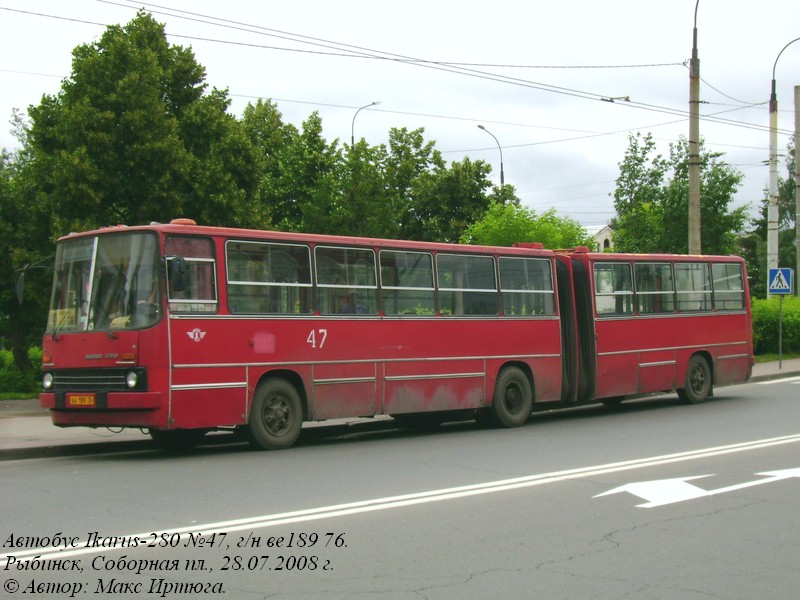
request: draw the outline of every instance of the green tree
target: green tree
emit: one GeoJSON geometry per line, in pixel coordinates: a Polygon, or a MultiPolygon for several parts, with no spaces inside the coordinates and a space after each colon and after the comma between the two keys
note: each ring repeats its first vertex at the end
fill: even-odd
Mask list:
{"type": "Polygon", "coordinates": [[[392,194],[386,168],[388,156],[386,145],[370,146],[362,139],[353,146],[347,148],[346,155],[339,171],[339,192],[337,196],[336,209],[330,216],[320,215],[320,220],[328,225],[330,233],[388,238],[396,238],[398,234],[397,207],[395,198],[392,194]]]}
{"type": "Polygon", "coordinates": [[[337,214],[339,169],[342,158],[337,140],[329,144],[322,135],[322,121],[318,113],[314,112],[304,122],[299,133],[293,126],[288,126],[281,146],[276,153],[280,172],[275,180],[273,196],[264,198],[276,227],[280,229],[318,233],[334,233],[331,229],[331,223],[340,219],[337,214]]]}
{"type": "Polygon", "coordinates": [[[620,163],[620,171],[614,196],[617,216],[612,222],[614,242],[616,248],[623,251],[638,252],[651,252],[660,237],[661,221],[660,203],[662,182],[665,176],[666,166],[660,156],[650,159],[656,145],[650,133],[645,136],[639,134],[629,136],[629,145],[622,163],[620,163]]]}
{"type": "Polygon", "coordinates": [[[58,94],[45,96],[40,104],[28,110],[32,121],[29,140],[36,180],[49,199],[58,232],[117,223],[140,223],[188,215],[222,225],[240,225],[250,221],[249,206],[258,186],[252,167],[253,148],[235,120],[224,113],[228,106],[227,93],[215,90],[205,95],[204,70],[196,61],[191,50],[167,44],[163,26],[141,11],[127,26],[109,26],[98,42],[79,46],[73,52],[72,71],[58,94]]]}
{"type": "Polygon", "coordinates": [[[52,272],[49,268],[52,262],[52,248],[50,228],[50,216],[37,190],[28,168],[28,155],[25,149],[27,126],[16,111],[13,119],[15,135],[24,147],[13,154],[0,149],[0,253],[4,258],[0,263],[0,336],[6,339],[10,344],[16,368],[23,372],[32,368],[27,350],[31,345],[39,343],[46,316],[52,272]],[[24,293],[24,298],[21,303],[19,296],[24,293]],[[18,283],[25,286],[17,287],[18,283]]]}
{"type": "Polygon", "coordinates": [[[244,109],[241,121],[242,127],[254,150],[254,168],[258,178],[256,199],[253,203],[255,209],[259,210],[258,220],[266,227],[278,220],[286,220],[286,215],[277,214],[271,209],[280,202],[280,189],[284,157],[286,150],[298,132],[293,125],[284,123],[280,112],[272,101],[259,100],[255,104],[249,103],[244,109]]]}
{"type": "Polygon", "coordinates": [[[468,226],[482,217],[489,208],[490,198],[486,191],[492,186],[488,178],[491,167],[483,161],[473,161],[466,157],[462,161],[453,163],[447,168],[440,165],[420,176],[410,208],[404,216],[402,228],[403,236],[409,239],[457,243],[468,226]]]}
{"type": "Polygon", "coordinates": [[[439,151],[435,149],[435,142],[425,140],[423,127],[410,131],[406,128],[392,128],[389,133],[389,145],[387,152],[385,167],[385,177],[387,188],[387,193],[384,211],[387,218],[391,219],[394,230],[392,237],[400,237],[412,239],[426,239],[419,226],[420,214],[420,205],[431,176],[446,169],[446,164],[439,151]]]}
{"type": "Polygon", "coordinates": [[[257,170],[257,153],[241,123],[232,115],[227,114],[229,103],[226,93],[214,90],[187,107],[180,122],[181,138],[190,156],[188,177],[182,182],[180,187],[184,200],[184,213],[195,218],[198,222],[223,226],[262,228],[269,222],[257,201],[259,188],[259,174],[257,170]]]}
{"type": "Polygon", "coordinates": [[[503,204],[493,201],[484,217],[467,227],[460,240],[464,243],[499,246],[509,246],[519,242],[542,242],[545,248],[555,249],[594,245],[590,237],[579,223],[568,217],[558,217],[555,213],[555,208],[538,215],[533,209],[526,208],[513,203],[503,204]]]}
{"type": "MultiPolygon", "coordinates": [[[[688,143],[684,137],[670,145],[670,155],[667,160],[660,155],[653,156],[655,145],[651,134],[629,136],[629,145],[622,163],[614,196],[617,215],[611,224],[616,249],[620,251],[651,253],[657,252],[686,253],[688,249],[688,143]]],[[[746,216],[746,207],[730,208],[733,196],[742,179],[742,174],[721,161],[723,154],[706,151],[701,139],[700,149],[701,171],[701,236],[703,252],[707,254],[730,254],[736,250],[736,234],[742,231],[746,216]]]]}

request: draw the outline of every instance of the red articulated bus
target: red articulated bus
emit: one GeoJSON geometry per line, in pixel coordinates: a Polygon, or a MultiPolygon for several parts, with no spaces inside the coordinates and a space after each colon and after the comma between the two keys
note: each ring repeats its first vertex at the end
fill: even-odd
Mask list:
{"type": "Polygon", "coordinates": [[[300,234],[198,226],[186,218],[167,224],[108,228],[65,236],[58,241],[51,304],[43,346],[43,391],[39,400],[57,426],[146,428],[155,440],[167,445],[192,445],[209,431],[230,428],[244,431],[257,449],[286,448],[296,441],[304,421],[389,415],[400,421],[428,423],[467,417],[505,428],[524,424],[533,410],[598,402],[616,403],[631,395],[675,389],[686,402],[701,402],[712,394],[712,385],[748,380],[753,364],[750,305],[744,261],[736,257],[600,254],[584,248],[554,252],[532,243],[503,248],[300,234]]]}

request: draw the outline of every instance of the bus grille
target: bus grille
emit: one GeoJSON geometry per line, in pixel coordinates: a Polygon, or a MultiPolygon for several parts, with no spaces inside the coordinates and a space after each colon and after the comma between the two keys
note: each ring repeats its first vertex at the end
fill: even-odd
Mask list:
{"type": "Polygon", "coordinates": [[[53,384],[51,391],[58,392],[87,391],[132,391],[126,384],[126,375],[134,370],[139,376],[139,382],[135,388],[138,392],[146,388],[146,382],[145,371],[141,369],[119,368],[111,368],[109,369],[84,369],[52,370],[53,384]]]}

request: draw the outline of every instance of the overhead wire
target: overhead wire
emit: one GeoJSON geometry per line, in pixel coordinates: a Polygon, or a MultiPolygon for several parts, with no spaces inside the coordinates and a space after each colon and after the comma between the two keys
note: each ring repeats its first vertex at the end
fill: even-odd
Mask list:
{"type": "MultiPolygon", "coordinates": [[[[422,67],[519,87],[595,101],[609,100],[606,96],[592,92],[484,71],[484,69],[516,69],[567,70],[656,68],[686,67],[686,62],[612,65],[524,65],[446,61],[435,61],[397,54],[266,28],[158,5],[150,4],[153,8],[174,11],[170,16],[192,20],[214,26],[274,37],[313,48],[292,48],[169,33],[169,37],[213,43],[243,46],[277,51],[302,53],[368,60],[381,60],[422,67]]],[[[761,106],[766,102],[747,103],[730,96],[703,79],[705,86],[742,106],[714,105],[729,106],[729,110],[699,116],[702,121],[767,132],[769,127],[718,116],[725,113],[761,106]]],[[[641,128],[632,128],[608,132],[596,132],[518,123],[507,123],[517,127],[528,127],[579,133],[583,135],[508,146],[509,148],[541,145],[628,133],[641,128]]],[[[690,111],[629,100],[625,102],[614,102],[618,106],[676,116],[678,120],[647,126],[651,128],[686,121],[690,111]]],[[[82,19],[50,15],[30,11],[16,10],[22,13],[105,27],[109,25],[82,19]]],[[[469,118],[373,109],[385,112],[470,121],[475,121],[469,118]]],[[[127,8],[145,8],[137,2],[116,2],[109,0],[97,1],[127,8]]],[[[326,106],[340,106],[309,101],[280,100],[326,106]]],[[[612,211],[580,213],[583,214],[614,214],[612,211]]],[[[779,133],[792,135],[791,131],[780,129],[779,133]]],[[[727,146],[756,149],[751,146],[736,146],[728,144],[727,146]]],[[[2,10],[15,10],[0,6],[2,10]]],[[[230,96],[246,97],[234,93],[230,96]]],[[[24,74],[39,75],[32,73],[16,72],[24,74]]],[[[482,120],[486,122],[503,122],[482,120]]]]}
{"type": "MultiPolygon", "coordinates": [[[[145,4],[107,0],[97,0],[102,3],[129,8],[144,8],[157,14],[161,11],[171,11],[167,15],[208,25],[268,36],[323,49],[292,48],[169,33],[170,37],[214,43],[252,47],[271,50],[308,53],[353,58],[390,61],[417,66],[553,93],[591,100],[609,100],[605,95],[479,70],[489,68],[540,69],[607,69],[654,68],[684,66],[686,62],[618,65],[520,65],[434,61],[357,46],[273,29],[154,4],[145,4]]],[[[607,132],[597,132],[523,124],[511,125],[584,133],[579,136],[514,145],[508,147],[525,147],[579,140],[603,136],[624,134],[640,128],[633,128],[607,132]]],[[[704,81],[709,88],[734,101],[743,104],[730,110],[701,116],[701,120],[732,126],[767,131],[768,127],[736,120],[722,118],[715,115],[759,105],[763,103],[745,103],[730,96],[704,81]]],[[[627,100],[614,103],[626,107],[677,116],[679,120],[648,126],[656,127],[686,120],[689,116],[689,111],[627,100]]],[[[29,11],[15,10],[23,13],[106,27],[106,24],[68,17],[62,17],[29,11]]],[[[420,115],[432,117],[474,121],[468,118],[436,115],[420,115]]],[[[400,112],[381,109],[381,112],[400,112]]],[[[320,105],[319,101],[306,103],[320,105]]]]}
{"type": "MultiPolygon", "coordinates": [[[[453,63],[429,60],[303,35],[245,23],[145,2],[144,7],[151,7],[161,10],[171,11],[168,15],[206,24],[289,40],[298,43],[304,43],[347,52],[346,56],[375,59],[388,60],[507,84],[589,100],[608,100],[606,95],[581,90],[492,73],[462,66],[471,63],[453,63]]],[[[689,119],[690,114],[688,110],[665,107],[634,101],[617,102],[616,104],[638,109],[678,116],[689,119]]],[[[763,131],[769,131],[769,127],[762,125],[704,115],[702,120],[738,127],[763,131]]],[[[98,0],[99,2],[131,8],[141,6],[140,3],[130,1],[98,0]]],[[[608,65],[589,66],[585,65],[571,68],[613,68],[608,65]]],[[[657,66],[681,66],[685,63],[658,63],[657,66]]],[[[205,38],[205,42],[228,43],[225,41],[205,38]]],[[[635,65],[625,65],[619,68],[631,68],[635,65]]],[[[780,130],[785,134],[792,134],[788,131],[780,130]]]]}
{"type": "MultiPolygon", "coordinates": [[[[444,71],[537,90],[591,100],[611,100],[601,94],[477,70],[460,65],[471,65],[483,66],[478,63],[454,63],[428,60],[302,35],[159,5],[147,3],[143,6],[160,9],[152,12],[215,26],[275,37],[297,43],[308,44],[338,51],[333,53],[272,46],[169,33],[171,37],[232,45],[240,45],[273,50],[331,54],[342,57],[392,61],[444,71]],[[171,11],[164,14],[158,11],[171,11]]],[[[657,63],[649,65],[576,65],[572,66],[558,65],[517,65],[516,68],[560,68],[587,69],[679,66],[685,63],[657,63]]],[[[633,108],[676,116],[688,120],[689,111],[628,100],[615,104],[633,108]]],[[[700,115],[704,121],[768,132],[768,126],[721,118],[710,115],[700,115]]],[[[97,22],[1,7],[5,10],[101,26],[107,26],[97,22]]],[[[102,3],[129,8],[140,8],[141,4],[128,1],[97,0],[102,3]]],[[[787,130],[779,130],[784,134],[792,134],[787,130]]],[[[589,136],[604,135],[603,133],[593,133],[589,136]]],[[[501,65],[508,68],[513,65],[501,65]]],[[[569,139],[585,139],[581,137],[569,139]]]]}

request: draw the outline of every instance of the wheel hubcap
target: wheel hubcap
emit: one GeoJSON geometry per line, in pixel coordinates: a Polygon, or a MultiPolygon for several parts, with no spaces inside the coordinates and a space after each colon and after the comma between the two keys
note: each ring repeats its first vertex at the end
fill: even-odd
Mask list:
{"type": "Polygon", "coordinates": [[[268,399],[264,406],[262,413],[263,422],[268,430],[274,434],[281,433],[287,429],[290,416],[290,411],[288,402],[282,397],[273,396],[268,399]]]}
{"type": "Polygon", "coordinates": [[[702,393],[704,390],[706,382],[706,379],[704,371],[701,367],[695,367],[692,373],[691,378],[691,387],[695,393],[702,393]]]}
{"type": "Polygon", "coordinates": [[[509,385],[504,392],[504,404],[506,408],[510,413],[514,414],[518,413],[521,408],[523,400],[522,395],[522,391],[518,385],[509,385]]]}

